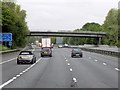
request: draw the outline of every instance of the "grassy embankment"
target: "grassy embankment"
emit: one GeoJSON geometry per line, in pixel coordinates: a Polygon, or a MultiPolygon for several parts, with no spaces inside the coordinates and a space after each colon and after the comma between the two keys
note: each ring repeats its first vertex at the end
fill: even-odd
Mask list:
{"type": "Polygon", "coordinates": [[[0,51],[2,51],[11,50],[11,49],[7,47],[2,45],[1,43],[0,45],[0,51]]]}

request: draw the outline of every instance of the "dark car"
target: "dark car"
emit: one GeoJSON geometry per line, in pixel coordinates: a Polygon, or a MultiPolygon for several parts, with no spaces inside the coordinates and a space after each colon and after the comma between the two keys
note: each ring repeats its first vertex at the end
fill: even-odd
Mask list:
{"type": "Polygon", "coordinates": [[[41,53],[41,57],[48,56],[52,57],[52,52],[51,48],[42,48],[41,53]]]}
{"type": "Polygon", "coordinates": [[[79,57],[83,57],[83,56],[82,52],[80,48],[73,48],[71,53],[71,57],[78,56],[79,57]]]}
{"type": "Polygon", "coordinates": [[[36,58],[34,54],[33,55],[32,51],[21,51],[17,58],[17,64],[26,63],[31,63],[32,64],[36,62],[36,58]]]}

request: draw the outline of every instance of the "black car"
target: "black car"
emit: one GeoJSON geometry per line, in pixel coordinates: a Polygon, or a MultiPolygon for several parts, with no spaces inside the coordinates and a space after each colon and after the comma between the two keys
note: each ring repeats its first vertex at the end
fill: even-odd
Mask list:
{"type": "Polygon", "coordinates": [[[78,56],[79,57],[83,57],[83,56],[82,52],[80,48],[73,48],[71,53],[71,57],[78,56]]]}
{"type": "Polygon", "coordinates": [[[41,57],[48,56],[52,57],[52,52],[51,48],[42,48],[41,53],[41,57]]]}
{"type": "Polygon", "coordinates": [[[26,63],[31,63],[32,64],[36,62],[36,58],[34,54],[33,55],[32,51],[21,51],[17,58],[17,64],[26,63]]]}

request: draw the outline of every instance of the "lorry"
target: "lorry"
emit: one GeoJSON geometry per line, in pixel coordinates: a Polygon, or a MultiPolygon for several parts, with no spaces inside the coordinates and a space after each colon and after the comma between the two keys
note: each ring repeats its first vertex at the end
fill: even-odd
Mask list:
{"type": "Polygon", "coordinates": [[[41,52],[41,57],[48,56],[52,57],[52,51],[51,47],[52,49],[51,38],[42,38],[42,45],[41,43],[42,47],[41,52]]]}
{"type": "Polygon", "coordinates": [[[52,48],[51,45],[52,45],[51,42],[51,38],[42,38],[42,48],[46,48],[44,47],[48,48],[52,48]]]}

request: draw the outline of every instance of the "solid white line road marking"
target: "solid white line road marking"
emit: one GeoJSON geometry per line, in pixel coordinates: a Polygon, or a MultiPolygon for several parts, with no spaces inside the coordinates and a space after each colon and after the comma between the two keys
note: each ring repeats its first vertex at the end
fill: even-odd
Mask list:
{"type": "Polygon", "coordinates": [[[97,62],[99,60],[94,60],[97,62]]]}
{"type": "MultiPolygon", "coordinates": [[[[5,86],[9,84],[19,77],[22,75],[20,74],[22,74],[29,70],[31,67],[29,67],[23,71],[18,75],[15,76],[17,77],[14,77],[6,82],[4,84],[0,85],[0,89],[1,89],[5,86]]],[[[31,65],[32,67],[38,63],[34,63],[36,64],[31,65]]],[[[42,60],[41,59],[41,58],[37,60],[38,61],[42,60]]]]}
{"type": "Polygon", "coordinates": [[[115,70],[120,71],[120,69],[116,68],[115,69],[115,70]]]}
{"type": "Polygon", "coordinates": [[[25,72],[26,72],[31,68],[27,68],[26,70],[25,68],[25,72]]]}
{"type": "Polygon", "coordinates": [[[5,86],[12,82],[14,79],[10,79],[10,80],[1,85],[0,84],[0,89],[1,89],[5,86]]]}
{"type": "Polygon", "coordinates": [[[68,63],[68,67],[70,64],[71,63],[68,63]]]}
{"type": "Polygon", "coordinates": [[[108,65],[105,63],[103,63],[103,65],[108,65]]]}
{"type": "Polygon", "coordinates": [[[72,68],[70,68],[71,73],[72,72],[72,68]]]}
{"type": "Polygon", "coordinates": [[[75,79],[74,77],[73,80],[76,84],[77,80],[76,77],[75,79]]]}
{"type": "Polygon", "coordinates": [[[14,77],[12,79],[14,80],[18,77],[14,77]]]}
{"type": "Polygon", "coordinates": [[[2,64],[6,63],[10,61],[12,61],[18,58],[14,58],[6,61],[1,62],[0,64],[2,64]]]}

